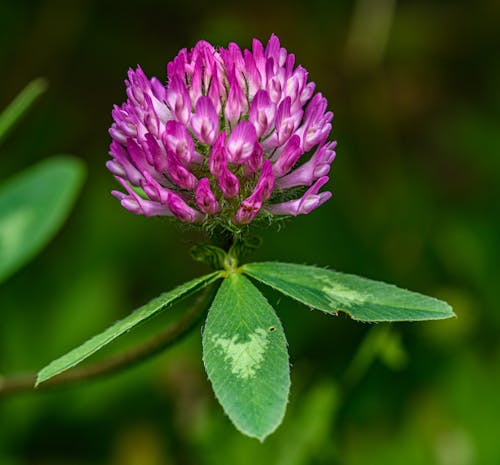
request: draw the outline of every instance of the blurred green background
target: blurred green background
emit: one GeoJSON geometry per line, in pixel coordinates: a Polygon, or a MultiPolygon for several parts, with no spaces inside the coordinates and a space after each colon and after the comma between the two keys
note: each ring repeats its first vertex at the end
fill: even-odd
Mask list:
{"type": "MultiPolygon", "coordinates": [[[[315,312],[265,291],[285,325],[292,361],[292,392],[285,424],[262,445],[237,433],[216,403],[202,366],[200,334],[197,330],[175,348],[125,374],[75,387],[0,399],[0,465],[160,465],[175,464],[356,465],[360,464],[493,465],[500,464],[500,357],[498,291],[500,280],[500,85],[500,3],[494,0],[465,1],[325,0],[230,2],[6,0],[0,1],[0,109],[34,77],[46,76],[51,88],[1,148],[0,180],[54,153],[74,153],[88,164],[88,180],[72,215],[56,239],[34,261],[0,287],[0,374],[35,370],[165,290],[208,270],[188,257],[189,246],[200,237],[161,220],[137,217],[125,211],[109,193],[117,185],[104,166],[107,156],[112,105],[125,100],[124,81],[128,67],[140,64],[148,75],[165,76],[165,65],[179,50],[203,38],[221,46],[232,40],[247,48],[254,36],[265,41],[273,31],[309,72],[335,113],[333,136],[340,143],[332,172],[333,199],[315,213],[292,220],[285,229],[265,231],[263,247],[252,257],[321,265],[389,282],[448,300],[460,318],[438,322],[369,326],[315,312]],[[352,365],[353,356],[369,332],[362,354],[352,365]]],[[[113,352],[140,340],[182,312],[182,304],[170,316],[160,317],[109,349],[113,352]]]]}

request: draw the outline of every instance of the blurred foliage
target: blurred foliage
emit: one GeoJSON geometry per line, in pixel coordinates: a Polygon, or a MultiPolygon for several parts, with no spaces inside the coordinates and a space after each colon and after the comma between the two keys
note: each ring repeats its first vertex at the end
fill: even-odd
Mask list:
{"type": "Polygon", "coordinates": [[[83,181],[85,169],[82,163],[74,157],[58,155],[50,157],[9,179],[0,185],[0,283],[24,265],[46,245],[64,222],[69,213],[83,181]]]}
{"type": "MultiPolygon", "coordinates": [[[[37,369],[163,291],[208,270],[189,258],[189,248],[199,237],[160,220],[132,216],[109,193],[116,185],[105,169],[111,106],[125,99],[123,82],[128,67],[140,63],[148,74],[163,77],[166,63],[180,48],[192,46],[200,37],[224,46],[230,39],[248,47],[253,36],[264,40],[274,31],[307,69],[335,112],[334,133],[340,144],[332,172],[334,198],[311,216],[294,219],[282,231],[269,230],[253,259],[291,261],[322,265],[390,282],[450,301],[459,318],[440,322],[391,325],[391,355],[377,355],[355,385],[342,378],[370,326],[316,313],[277,295],[270,296],[286,329],[293,364],[291,401],[284,426],[262,445],[237,433],[214,400],[201,363],[200,336],[197,331],[176,348],[125,374],[79,387],[0,400],[0,465],[40,465],[291,464],[478,465],[500,463],[498,436],[500,401],[500,313],[498,309],[500,206],[500,141],[498,127],[500,114],[499,3],[494,0],[393,1],[389,0],[266,2],[177,2],[173,1],[113,2],[93,0],[3,0],[0,4],[0,109],[34,76],[45,76],[50,83],[49,91],[3,144],[0,180],[53,153],[72,152],[87,162],[90,177],[69,221],[49,247],[0,289],[0,373],[37,369]]],[[[143,328],[142,336],[169,321],[161,319],[143,328]]]]}
{"type": "Polygon", "coordinates": [[[0,114],[0,143],[22,118],[29,109],[45,91],[47,86],[45,81],[39,78],[29,83],[4,110],[0,114]]]}

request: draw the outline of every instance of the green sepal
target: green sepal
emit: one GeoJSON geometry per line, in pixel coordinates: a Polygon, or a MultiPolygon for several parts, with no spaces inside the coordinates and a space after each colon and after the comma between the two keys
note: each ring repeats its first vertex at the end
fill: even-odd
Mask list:
{"type": "Polygon", "coordinates": [[[214,270],[225,270],[229,272],[235,271],[239,263],[261,245],[262,241],[258,236],[252,236],[247,238],[236,237],[227,252],[222,248],[213,244],[205,243],[195,244],[190,251],[192,257],[195,261],[207,264],[214,270]]]}
{"type": "Polygon", "coordinates": [[[195,261],[207,264],[214,270],[219,270],[226,269],[226,265],[228,264],[228,256],[226,252],[221,248],[211,244],[205,243],[201,243],[192,246],[190,252],[191,256],[195,261]]]}

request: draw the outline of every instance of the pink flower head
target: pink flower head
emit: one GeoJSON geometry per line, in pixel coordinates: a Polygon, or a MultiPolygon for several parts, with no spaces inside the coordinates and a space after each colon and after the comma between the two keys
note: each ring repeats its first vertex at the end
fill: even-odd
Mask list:
{"type": "Polygon", "coordinates": [[[233,42],[226,48],[217,49],[207,42],[201,41],[190,51],[183,49],[167,66],[168,79],[165,86],[157,78],[148,79],[140,67],[130,70],[126,82],[128,101],[112,110],[113,122],[110,132],[112,140],[107,166],[124,188],[124,192],[112,192],[125,208],[134,213],[149,216],[172,216],[183,222],[224,225],[233,229],[259,219],[273,216],[307,214],[329,199],[332,193],[319,191],[328,180],[327,174],[335,157],[335,142],[328,142],[333,114],[327,111],[327,102],[320,92],[315,94],[315,84],[308,81],[308,73],[302,66],[295,66],[295,57],[282,48],[277,37],[273,34],[266,46],[254,38],[251,50],[242,50],[233,42]]]}

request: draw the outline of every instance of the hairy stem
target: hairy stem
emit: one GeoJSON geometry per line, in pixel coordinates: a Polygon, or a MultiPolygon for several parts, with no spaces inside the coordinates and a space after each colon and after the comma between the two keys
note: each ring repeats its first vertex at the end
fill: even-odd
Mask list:
{"type": "MultiPolygon", "coordinates": [[[[167,329],[141,344],[107,359],[88,366],[71,369],[39,385],[36,391],[48,389],[77,383],[112,374],[128,368],[159,353],[177,342],[191,330],[207,310],[214,289],[212,285],[205,289],[198,297],[191,308],[178,320],[167,329]]],[[[37,373],[27,373],[4,377],[0,375],[0,398],[26,391],[34,391],[37,373]]]]}

